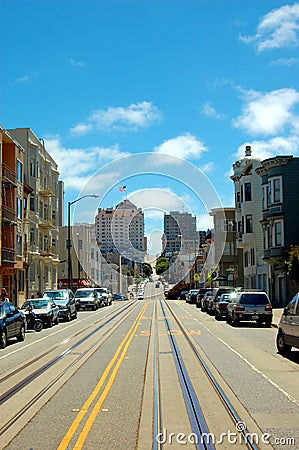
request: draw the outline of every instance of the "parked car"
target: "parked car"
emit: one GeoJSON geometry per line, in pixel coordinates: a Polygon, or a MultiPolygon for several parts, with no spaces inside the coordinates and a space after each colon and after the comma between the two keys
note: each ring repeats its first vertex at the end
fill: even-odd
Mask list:
{"type": "Polygon", "coordinates": [[[112,304],[112,295],[108,290],[106,287],[97,287],[95,289],[99,297],[103,297],[102,298],[104,305],[104,306],[108,306],[112,304]]]}
{"type": "Polygon", "coordinates": [[[70,289],[58,289],[56,290],[46,290],[43,294],[43,298],[52,299],[59,308],[59,318],[66,320],[64,321],[69,321],[73,318],[77,318],[77,309],[76,304],[75,297],[73,293],[70,289]]]}
{"type": "Polygon", "coordinates": [[[14,306],[11,302],[6,301],[0,303],[0,348],[5,348],[7,344],[7,340],[11,338],[16,337],[18,341],[24,341],[25,337],[26,321],[24,313],[14,306]]]}
{"type": "Polygon", "coordinates": [[[206,292],[207,292],[211,289],[207,288],[200,288],[196,297],[196,306],[197,308],[201,308],[201,303],[204,296],[206,292]]]}
{"type": "Polygon", "coordinates": [[[186,300],[186,297],[189,291],[184,289],[184,290],[181,291],[179,297],[180,300],[186,300]]]}
{"type": "Polygon", "coordinates": [[[220,320],[227,317],[227,305],[231,302],[231,298],[236,296],[236,294],[234,293],[225,293],[223,294],[222,294],[218,302],[216,302],[215,307],[215,316],[216,320],[220,320]]]}
{"type": "Polygon", "coordinates": [[[270,326],[272,322],[272,306],[269,298],[267,293],[259,291],[246,291],[242,292],[238,292],[235,298],[232,298],[230,303],[227,306],[227,322],[237,326],[241,321],[255,321],[259,324],[265,323],[268,326],[270,326]]]}
{"type": "Polygon", "coordinates": [[[196,302],[196,298],[199,291],[198,289],[191,289],[186,296],[186,303],[195,304],[196,302]]]}
{"type": "Polygon", "coordinates": [[[59,308],[53,300],[45,298],[36,298],[32,299],[29,299],[25,301],[21,308],[23,310],[25,310],[32,306],[34,313],[38,318],[42,320],[44,324],[50,327],[54,324],[59,324],[59,308]]]}
{"type": "Polygon", "coordinates": [[[297,293],[285,308],[282,315],[278,326],[278,330],[276,339],[276,343],[277,349],[280,354],[287,354],[291,352],[292,347],[299,349],[299,293],[297,293]]]}
{"type": "Polygon", "coordinates": [[[216,303],[219,302],[220,298],[223,293],[235,293],[237,292],[236,288],[232,287],[222,286],[223,287],[213,288],[212,290],[212,294],[209,299],[207,306],[207,312],[211,315],[215,315],[216,303]]]}
{"type": "Polygon", "coordinates": [[[90,309],[94,310],[98,309],[99,305],[98,300],[98,295],[95,289],[96,288],[78,288],[76,292],[75,293],[75,300],[78,306],[78,309],[81,310],[90,309]]]}
{"type": "Polygon", "coordinates": [[[122,301],[124,300],[128,300],[128,298],[125,294],[121,293],[115,293],[114,295],[113,293],[113,298],[114,300],[118,300],[122,301]]]}
{"type": "Polygon", "coordinates": [[[212,295],[212,291],[210,288],[204,295],[201,301],[201,310],[202,312],[206,312],[207,310],[207,308],[210,296],[212,295]]]}

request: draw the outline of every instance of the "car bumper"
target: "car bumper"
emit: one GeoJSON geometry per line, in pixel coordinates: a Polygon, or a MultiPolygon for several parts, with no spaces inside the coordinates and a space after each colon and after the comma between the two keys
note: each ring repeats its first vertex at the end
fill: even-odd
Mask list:
{"type": "Polygon", "coordinates": [[[272,321],[272,314],[260,313],[250,313],[238,312],[234,314],[238,320],[251,321],[265,321],[269,322],[272,321]]]}

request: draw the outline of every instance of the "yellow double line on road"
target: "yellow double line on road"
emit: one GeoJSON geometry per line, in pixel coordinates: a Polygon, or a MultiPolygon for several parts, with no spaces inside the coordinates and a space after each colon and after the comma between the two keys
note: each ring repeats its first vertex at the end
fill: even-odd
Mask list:
{"type": "Polygon", "coordinates": [[[145,304],[124,338],[117,349],[113,357],[107,366],[101,378],[90,396],[86,401],[61,442],[57,450],[66,450],[77,429],[84,417],[87,413],[89,408],[99,393],[108,376],[111,369],[115,363],[115,365],[104,389],[92,410],[78,438],[74,447],[74,450],[78,450],[82,449],[83,445],[98,414],[112,386],[118,371],[136,331],[138,327],[140,319],[144,314],[148,304],[145,304]]]}

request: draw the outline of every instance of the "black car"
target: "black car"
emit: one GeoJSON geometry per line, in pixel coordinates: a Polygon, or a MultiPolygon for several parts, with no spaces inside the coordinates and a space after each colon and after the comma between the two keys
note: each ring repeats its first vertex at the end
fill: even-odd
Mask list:
{"type": "Polygon", "coordinates": [[[207,312],[211,315],[215,315],[216,307],[217,302],[219,302],[221,295],[225,293],[230,294],[234,293],[235,295],[237,291],[236,288],[232,287],[222,286],[223,287],[213,288],[212,290],[212,294],[207,305],[207,312]]]}
{"type": "Polygon", "coordinates": [[[1,302],[0,305],[0,348],[5,348],[7,344],[7,340],[13,337],[16,337],[18,341],[24,341],[25,337],[26,323],[25,315],[10,302],[1,302]]]}
{"type": "Polygon", "coordinates": [[[54,290],[48,290],[43,293],[43,298],[49,299],[53,300],[59,309],[59,318],[66,320],[64,321],[69,321],[73,318],[77,318],[77,311],[75,299],[73,292],[69,289],[60,289],[54,290]]]}
{"type": "Polygon", "coordinates": [[[196,306],[197,308],[201,308],[202,304],[202,300],[204,296],[206,293],[207,292],[211,290],[208,288],[200,288],[197,295],[196,300],[196,306]]]}
{"type": "Polygon", "coordinates": [[[199,291],[198,289],[191,289],[186,296],[186,303],[188,303],[195,304],[196,302],[197,295],[199,291]]]}

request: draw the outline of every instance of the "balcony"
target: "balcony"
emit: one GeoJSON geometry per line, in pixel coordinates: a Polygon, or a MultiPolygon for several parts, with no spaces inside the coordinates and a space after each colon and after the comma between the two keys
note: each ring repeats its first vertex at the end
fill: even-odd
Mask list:
{"type": "Polygon", "coordinates": [[[53,229],[57,228],[57,223],[55,219],[55,221],[51,219],[43,219],[39,218],[39,222],[38,225],[40,228],[47,229],[53,229]]]}
{"type": "Polygon", "coordinates": [[[12,225],[17,225],[17,214],[15,210],[7,206],[2,205],[2,221],[3,225],[11,226],[12,225]]]}
{"type": "Polygon", "coordinates": [[[15,264],[16,262],[16,250],[7,248],[2,248],[1,252],[1,256],[2,260],[1,259],[2,264],[15,264]]]}
{"type": "Polygon", "coordinates": [[[17,173],[10,168],[7,164],[3,163],[2,166],[2,183],[4,187],[17,187],[17,173]]]}
{"type": "Polygon", "coordinates": [[[40,255],[43,256],[57,256],[57,248],[53,246],[49,246],[42,249],[40,251],[40,255]]]}
{"type": "Polygon", "coordinates": [[[52,186],[48,184],[44,184],[46,185],[39,186],[39,187],[38,191],[41,196],[47,197],[51,197],[55,196],[55,188],[52,186]]]}

